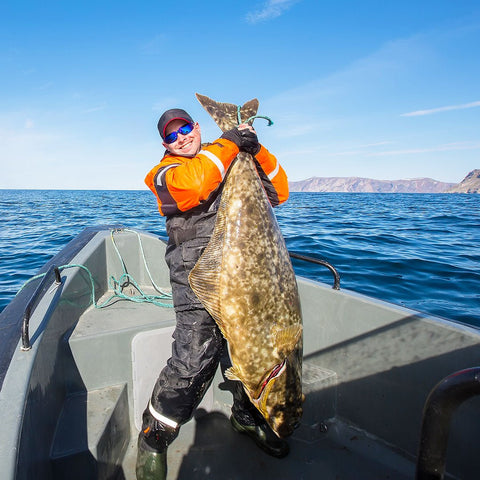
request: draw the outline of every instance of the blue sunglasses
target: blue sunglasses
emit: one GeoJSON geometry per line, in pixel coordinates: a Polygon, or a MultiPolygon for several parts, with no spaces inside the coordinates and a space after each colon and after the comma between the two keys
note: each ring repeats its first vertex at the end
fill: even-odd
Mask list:
{"type": "Polygon", "coordinates": [[[164,142],[168,144],[174,143],[177,139],[178,138],[178,134],[186,135],[190,133],[191,133],[195,126],[191,123],[187,123],[187,124],[181,127],[176,131],[174,131],[170,133],[164,138],[164,142]]]}

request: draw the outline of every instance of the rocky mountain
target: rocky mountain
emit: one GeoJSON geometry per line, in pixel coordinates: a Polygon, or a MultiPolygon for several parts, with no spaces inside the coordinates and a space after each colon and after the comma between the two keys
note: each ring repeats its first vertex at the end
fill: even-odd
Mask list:
{"type": "Polygon", "coordinates": [[[406,179],[400,180],[380,180],[357,177],[313,177],[305,180],[294,182],[289,182],[291,192],[354,192],[377,193],[442,193],[454,187],[455,183],[450,183],[442,182],[429,178],[406,179]]]}
{"type": "Polygon", "coordinates": [[[447,190],[447,193],[475,193],[480,194],[480,169],[475,169],[468,174],[460,183],[447,190]]]}

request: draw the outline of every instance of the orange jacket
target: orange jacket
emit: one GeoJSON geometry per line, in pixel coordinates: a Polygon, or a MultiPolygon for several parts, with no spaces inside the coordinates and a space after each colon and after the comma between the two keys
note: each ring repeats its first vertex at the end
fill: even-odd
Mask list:
{"type": "MultiPolygon", "coordinates": [[[[183,157],[166,153],[161,162],[148,173],[145,179],[145,183],[156,196],[159,210],[162,216],[168,216],[187,211],[199,205],[209,198],[210,194],[216,190],[224,179],[226,171],[239,152],[238,147],[231,141],[224,139],[219,139],[211,144],[203,145],[199,153],[194,157],[183,157]]],[[[287,200],[289,192],[287,176],[277,160],[265,147],[261,146],[260,150],[255,157],[258,171],[258,164],[261,169],[260,176],[267,191],[275,190],[278,200],[273,207],[287,200]]]]}

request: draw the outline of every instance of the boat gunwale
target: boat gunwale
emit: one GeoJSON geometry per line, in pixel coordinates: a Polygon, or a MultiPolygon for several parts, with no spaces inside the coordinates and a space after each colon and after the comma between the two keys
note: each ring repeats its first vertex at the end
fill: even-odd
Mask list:
{"type": "MultiPolygon", "coordinates": [[[[0,342],[2,346],[0,350],[0,391],[2,390],[5,378],[18,345],[21,338],[21,331],[25,307],[38,286],[39,283],[33,282],[24,287],[4,309],[0,314],[0,342]]],[[[120,225],[101,225],[93,227],[87,227],[82,231],[68,243],[54,256],[38,270],[37,275],[47,272],[52,265],[58,266],[63,264],[67,264],[100,232],[113,229],[124,228],[120,225]]],[[[38,303],[52,285],[47,283],[39,294],[38,303]]]]}

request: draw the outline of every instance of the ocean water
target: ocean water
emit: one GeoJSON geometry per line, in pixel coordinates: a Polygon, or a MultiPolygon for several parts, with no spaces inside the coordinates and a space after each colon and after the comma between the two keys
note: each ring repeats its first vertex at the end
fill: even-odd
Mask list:
{"type": "MultiPolygon", "coordinates": [[[[410,308],[480,327],[480,195],[427,194],[292,193],[288,202],[275,210],[289,251],[329,261],[340,272],[342,288],[355,291],[410,308]]],[[[104,224],[120,224],[165,236],[165,221],[158,213],[153,195],[147,191],[68,191],[0,190],[0,311],[6,306],[25,282],[45,263],[86,227],[104,224]]],[[[331,272],[321,266],[294,260],[294,268],[298,274],[332,284],[331,272]]]]}

